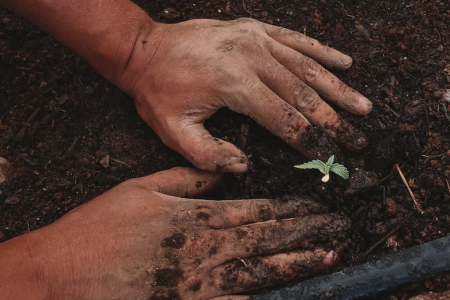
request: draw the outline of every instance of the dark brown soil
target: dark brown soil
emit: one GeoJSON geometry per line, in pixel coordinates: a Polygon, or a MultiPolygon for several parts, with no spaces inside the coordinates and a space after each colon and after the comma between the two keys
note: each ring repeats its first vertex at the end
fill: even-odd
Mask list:
{"type": "MultiPolygon", "coordinates": [[[[197,18],[210,18],[230,20],[240,17],[252,17],[262,21],[300,31],[352,56],[355,63],[349,72],[334,72],[345,82],[374,102],[373,112],[367,117],[357,117],[341,111],[342,117],[369,136],[369,146],[360,154],[345,153],[346,165],[352,173],[359,169],[375,172],[382,180],[374,187],[364,190],[345,192],[350,184],[334,176],[327,184],[321,183],[319,172],[294,169],[294,165],[305,162],[304,157],[247,117],[225,110],[220,111],[207,121],[206,128],[215,136],[239,145],[251,160],[250,172],[240,175],[227,174],[217,190],[207,197],[214,199],[265,198],[306,195],[351,218],[353,224],[348,237],[348,247],[342,251],[340,268],[364,261],[363,254],[390,231],[398,227],[393,234],[370,252],[369,256],[396,251],[450,234],[450,193],[446,180],[450,180],[450,121],[444,114],[442,95],[450,86],[450,1],[444,0],[376,1],[338,0],[255,0],[231,1],[137,0],[136,2],[158,21],[175,22],[197,18]],[[399,164],[425,214],[418,214],[394,164],[399,164]]],[[[176,166],[190,166],[185,159],[163,145],[159,138],[138,116],[132,100],[100,76],[82,60],[54,39],[31,24],[4,9],[0,9],[0,155],[11,162],[6,182],[0,184],[0,242],[42,227],[58,219],[67,212],[127,179],[146,175],[176,166]],[[109,166],[104,167],[100,162],[106,155],[110,156],[109,166]]],[[[443,276],[390,293],[401,300],[423,290],[447,290],[450,277],[443,276]]]]}

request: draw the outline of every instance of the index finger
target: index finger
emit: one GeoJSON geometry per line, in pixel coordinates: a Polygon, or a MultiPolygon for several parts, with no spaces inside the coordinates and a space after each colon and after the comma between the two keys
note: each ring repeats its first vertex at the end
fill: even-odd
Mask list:
{"type": "Polygon", "coordinates": [[[338,70],[345,70],[351,67],[352,63],[352,58],[336,50],[322,44],[320,42],[301,33],[284,28],[264,23],[265,30],[268,35],[280,43],[301,53],[317,61],[324,66],[330,68],[338,70]]]}

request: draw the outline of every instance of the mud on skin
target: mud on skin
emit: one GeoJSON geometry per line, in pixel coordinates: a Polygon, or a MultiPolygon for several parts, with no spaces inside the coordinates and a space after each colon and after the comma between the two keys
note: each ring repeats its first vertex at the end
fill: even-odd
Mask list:
{"type": "MultiPolygon", "coordinates": [[[[347,123],[346,122],[342,122],[338,129],[334,131],[336,134],[336,139],[339,144],[343,146],[347,149],[352,152],[361,152],[365,148],[366,148],[368,144],[368,140],[366,136],[359,130],[354,128],[347,123]]],[[[327,128],[327,125],[324,126],[327,128]]]]}
{"type": "MultiPolygon", "coordinates": [[[[296,216],[305,216],[311,214],[322,214],[327,212],[328,210],[326,207],[313,200],[309,198],[305,197],[299,198],[295,197],[286,196],[280,199],[270,200],[270,201],[277,211],[275,216],[276,220],[279,220],[287,218],[292,218],[296,216]]],[[[263,216],[263,213],[260,213],[261,217],[263,216]]]]}
{"type": "Polygon", "coordinates": [[[221,284],[220,288],[223,290],[235,290],[236,288],[244,290],[251,289],[256,289],[269,285],[278,285],[290,280],[302,274],[308,274],[314,266],[321,263],[324,257],[319,253],[314,253],[313,255],[308,257],[307,261],[300,260],[296,260],[287,268],[268,263],[267,259],[256,257],[248,259],[244,261],[238,260],[228,264],[220,275],[221,277],[221,284]]]}

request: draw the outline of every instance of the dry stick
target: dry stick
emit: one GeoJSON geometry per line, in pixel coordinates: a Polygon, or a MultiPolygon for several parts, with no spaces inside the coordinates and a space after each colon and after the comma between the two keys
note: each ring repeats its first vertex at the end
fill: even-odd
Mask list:
{"type": "Polygon", "coordinates": [[[117,159],[111,157],[110,160],[117,163],[127,166],[128,168],[132,168],[130,165],[124,162],[117,159]]]}
{"type": "Polygon", "coordinates": [[[390,236],[397,231],[400,227],[404,225],[404,223],[408,220],[411,215],[411,214],[403,220],[400,224],[391,231],[388,233],[378,241],[363,254],[362,258],[365,258],[371,252],[379,245],[390,236]]]}
{"type": "Polygon", "coordinates": [[[446,179],[447,187],[450,195],[450,185],[448,180],[446,179]]]}
{"type": "Polygon", "coordinates": [[[446,152],[438,155],[421,155],[421,156],[426,158],[429,159],[438,158],[442,157],[446,155],[446,152]]]}
{"type": "Polygon", "coordinates": [[[422,214],[424,214],[424,212],[421,208],[419,204],[416,200],[414,195],[411,190],[402,172],[397,163],[396,166],[396,167],[399,173],[399,174],[403,181],[405,185],[406,186],[409,193],[416,206],[417,210],[422,214]]]}
{"type": "Polygon", "coordinates": [[[242,3],[244,11],[250,14],[250,17],[254,16],[253,15],[247,8],[246,3],[245,5],[245,0],[242,0],[242,3]]]}

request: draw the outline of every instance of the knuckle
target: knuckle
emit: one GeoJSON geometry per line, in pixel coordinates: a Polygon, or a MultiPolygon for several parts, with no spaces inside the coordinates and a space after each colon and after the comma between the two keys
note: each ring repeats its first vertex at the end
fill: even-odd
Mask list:
{"type": "Polygon", "coordinates": [[[231,21],[239,24],[244,24],[248,23],[253,24],[262,23],[254,19],[250,18],[240,18],[233,21],[231,21]]]}
{"type": "Polygon", "coordinates": [[[342,82],[339,81],[338,86],[337,97],[338,101],[342,101],[347,99],[349,98],[348,95],[351,90],[347,85],[342,82]]]}
{"type": "Polygon", "coordinates": [[[313,83],[319,79],[320,78],[322,69],[320,65],[315,61],[311,59],[307,58],[304,64],[304,78],[306,83],[313,83]]]}
{"type": "Polygon", "coordinates": [[[319,103],[319,98],[316,92],[313,90],[308,86],[304,84],[298,84],[294,86],[293,91],[294,97],[296,104],[297,108],[301,110],[308,109],[316,109],[319,103]]]}
{"type": "Polygon", "coordinates": [[[188,157],[187,157],[192,164],[196,167],[201,170],[211,171],[215,171],[216,168],[211,167],[211,166],[208,162],[206,157],[205,157],[204,153],[198,151],[194,151],[190,153],[189,153],[188,157]]]}
{"type": "Polygon", "coordinates": [[[299,44],[303,44],[307,42],[309,38],[305,35],[298,32],[293,31],[289,31],[284,33],[290,35],[294,43],[299,44]]]}

